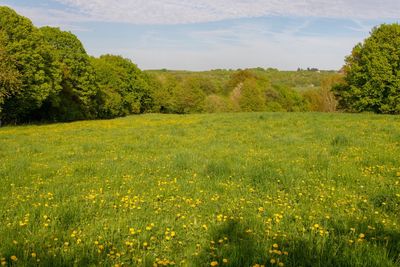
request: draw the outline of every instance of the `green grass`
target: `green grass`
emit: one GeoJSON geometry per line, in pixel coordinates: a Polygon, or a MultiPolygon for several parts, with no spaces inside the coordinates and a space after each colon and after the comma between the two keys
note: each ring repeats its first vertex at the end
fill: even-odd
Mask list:
{"type": "Polygon", "coordinates": [[[151,115],[135,116],[105,121],[94,121],[38,126],[5,127],[0,129],[0,264],[12,266],[85,266],[89,265],[188,266],[244,266],[264,265],[307,266],[400,266],[400,119],[395,116],[297,113],[246,113],[248,114],[178,115],[151,115]]]}

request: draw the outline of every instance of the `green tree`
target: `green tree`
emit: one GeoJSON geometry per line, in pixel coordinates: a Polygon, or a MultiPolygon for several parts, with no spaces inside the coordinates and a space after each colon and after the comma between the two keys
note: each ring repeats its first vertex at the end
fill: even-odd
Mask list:
{"type": "Polygon", "coordinates": [[[5,121],[13,122],[26,121],[32,119],[33,111],[41,107],[45,99],[52,93],[60,90],[58,70],[53,60],[50,47],[44,42],[43,35],[32,24],[30,20],[17,14],[15,11],[7,7],[0,7],[0,31],[2,32],[4,44],[3,50],[9,62],[13,62],[13,69],[19,73],[20,86],[18,94],[14,94],[6,99],[3,106],[3,117],[5,121]]]}
{"type": "Polygon", "coordinates": [[[331,89],[333,85],[339,83],[342,79],[342,75],[334,75],[336,76],[331,76],[325,79],[322,83],[321,87],[303,92],[303,96],[306,100],[308,104],[308,111],[329,112],[335,112],[336,110],[337,102],[333,93],[331,89]]]}
{"type": "Polygon", "coordinates": [[[181,114],[202,112],[204,109],[204,102],[206,95],[202,89],[203,84],[201,80],[195,77],[189,77],[182,81],[182,82],[177,84],[173,92],[173,96],[175,100],[175,107],[174,108],[175,112],[181,114]]]}
{"type": "Polygon", "coordinates": [[[40,112],[45,119],[49,119],[66,121],[71,120],[96,118],[96,113],[94,101],[98,91],[96,84],[93,67],[91,66],[89,57],[86,52],[82,44],[76,36],[69,32],[62,31],[58,28],[44,27],[40,30],[46,43],[50,46],[52,52],[53,64],[57,66],[58,74],[61,78],[56,87],[60,89],[52,91],[41,107],[40,112]]]}
{"type": "Polygon", "coordinates": [[[287,86],[281,86],[275,85],[270,89],[268,90],[267,94],[267,102],[268,110],[281,111],[296,112],[307,111],[307,105],[306,101],[300,94],[300,93],[287,86]]]}
{"type": "Polygon", "coordinates": [[[356,45],[353,49],[351,55],[346,58],[346,62],[343,68],[345,75],[344,82],[334,86],[334,90],[339,102],[339,107],[345,111],[356,112],[368,111],[377,113],[400,114],[400,24],[384,24],[373,29],[370,36],[362,43],[356,45]]]}
{"type": "Polygon", "coordinates": [[[248,79],[247,79],[242,83],[241,84],[241,92],[239,100],[239,105],[242,111],[250,112],[251,111],[263,111],[265,108],[265,98],[263,93],[261,89],[258,85],[256,79],[252,78],[248,79]]]}
{"type": "Polygon", "coordinates": [[[5,39],[6,37],[4,32],[0,30],[0,121],[2,117],[2,108],[4,103],[6,99],[16,94],[21,86],[20,79],[20,75],[18,71],[15,67],[15,64],[6,52],[5,43],[5,39]]]}
{"type": "Polygon", "coordinates": [[[161,75],[150,75],[154,83],[152,94],[154,101],[154,111],[164,113],[175,113],[176,107],[176,99],[174,93],[178,84],[178,79],[174,76],[164,74],[165,70],[161,75]]]}
{"type": "Polygon", "coordinates": [[[120,56],[110,55],[104,55],[99,58],[92,58],[92,65],[94,66],[97,83],[100,89],[99,100],[99,107],[100,117],[107,118],[118,116],[122,116],[130,114],[136,114],[151,110],[152,103],[151,86],[150,82],[151,78],[141,72],[141,70],[133,63],[131,61],[120,56]]]}

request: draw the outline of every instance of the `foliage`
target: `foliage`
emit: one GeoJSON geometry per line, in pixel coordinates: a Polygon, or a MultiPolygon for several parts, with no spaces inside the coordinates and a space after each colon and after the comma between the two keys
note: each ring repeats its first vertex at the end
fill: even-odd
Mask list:
{"type": "Polygon", "coordinates": [[[120,56],[108,55],[104,55],[97,58],[92,58],[91,62],[95,70],[96,76],[96,80],[100,90],[99,95],[99,116],[102,118],[112,118],[118,116],[124,116],[130,114],[136,114],[144,112],[147,109],[151,107],[150,85],[148,83],[147,78],[136,65],[129,60],[120,56]]]}
{"type": "Polygon", "coordinates": [[[39,28],[45,41],[51,48],[53,60],[53,64],[57,66],[58,75],[62,78],[56,86],[61,88],[47,97],[39,111],[43,118],[58,121],[64,121],[95,118],[96,114],[94,100],[97,93],[97,88],[94,77],[93,69],[89,62],[89,58],[83,46],[77,37],[71,33],[63,31],[57,28],[47,27],[39,28]]]}
{"type": "Polygon", "coordinates": [[[197,113],[203,111],[204,107],[204,100],[206,95],[205,93],[205,89],[208,90],[210,88],[207,83],[197,77],[190,77],[179,84],[173,89],[173,93],[172,95],[175,101],[174,112],[179,114],[192,113],[197,113]]]}
{"type": "Polygon", "coordinates": [[[339,107],[344,110],[354,112],[370,111],[370,112],[394,114],[400,114],[400,24],[384,24],[373,29],[370,36],[364,42],[357,45],[353,48],[351,55],[346,58],[346,63],[343,69],[345,73],[344,83],[338,84],[334,89],[339,101],[339,107]]]}
{"type": "Polygon", "coordinates": [[[15,64],[10,57],[6,52],[5,43],[5,36],[4,32],[0,30],[0,119],[1,121],[2,107],[6,99],[12,96],[17,93],[21,85],[20,82],[20,75],[18,71],[15,67],[15,64]]]}
{"type": "MultiPolygon", "coordinates": [[[[257,68],[258,69],[232,70],[216,70],[201,72],[154,70],[145,72],[154,78],[159,83],[158,88],[153,95],[158,108],[153,111],[160,111],[163,113],[187,113],[182,107],[178,109],[177,103],[185,104],[177,98],[183,99],[184,94],[193,95],[197,95],[190,90],[182,90],[187,87],[192,88],[194,83],[197,90],[199,100],[199,107],[195,112],[203,111],[208,112],[255,111],[305,111],[312,110],[312,106],[307,103],[307,95],[302,93],[319,89],[329,78],[335,76],[335,72],[313,72],[309,71],[283,72],[277,70],[257,68]]],[[[193,113],[193,105],[191,109],[193,113]]]]}
{"type": "Polygon", "coordinates": [[[14,68],[20,75],[20,85],[19,92],[6,99],[3,108],[3,118],[7,121],[17,122],[29,119],[33,111],[39,108],[47,97],[51,94],[60,90],[58,84],[59,78],[57,68],[53,62],[51,48],[43,41],[43,36],[39,30],[33,26],[30,20],[19,15],[14,11],[7,7],[0,7],[0,30],[3,36],[5,51],[10,61],[15,63],[14,68]]]}
{"type": "Polygon", "coordinates": [[[248,79],[247,79],[242,83],[241,84],[240,89],[240,93],[239,104],[241,111],[249,112],[254,111],[263,111],[265,107],[265,100],[264,95],[261,89],[258,85],[256,79],[252,78],[248,79]]]}
{"type": "Polygon", "coordinates": [[[153,94],[157,85],[150,76],[141,72],[139,68],[129,60],[118,56],[106,55],[96,59],[90,59],[82,44],[76,36],[69,32],[62,31],[58,28],[44,27],[39,29],[33,26],[30,20],[19,15],[9,7],[0,7],[0,117],[7,123],[17,123],[35,121],[67,121],[84,119],[109,118],[153,111],[153,94]]]}
{"type": "Polygon", "coordinates": [[[232,102],[226,97],[215,94],[212,94],[207,96],[204,102],[204,111],[208,113],[210,113],[229,112],[233,110],[232,102]]]}
{"type": "Polygon", "coordinates": [[[328,78],[323,82],[321,87],[316,89],[304,91],[303,95],[306,100],[308,104],[308,110],[312,111],[327,112],[336,112],[337,101],[335,98],[334,94],[331,89],[334,85],[339,83],[343,80],[341,75],[336,75],[338,76],[333,76],[328,78]]]}

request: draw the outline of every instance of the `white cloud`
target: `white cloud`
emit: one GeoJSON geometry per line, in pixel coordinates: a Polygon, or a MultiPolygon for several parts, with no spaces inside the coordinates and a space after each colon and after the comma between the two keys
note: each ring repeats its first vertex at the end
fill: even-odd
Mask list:
{"type": "Polygon", "coordinates": [[[70,7],[75,8],[88,19],[102,21],[123,22],[137,24],[175,24],[204,22],[247,17],[256,17],[270,15],[297,16],[366,19],[374,19],[399,18],[400,2],[399,0],[292,0],[55,0],[70,7]]]}
{"type": "Polygon", "coordinates": [[[74,12],[56,9],[35,7],[26,7],[11,5],[7,5],[16,10],[20,14],[30,19],[38,26],[47,26],[58,27],[72,31],[88,31],[88,29],[78,25],[81,22],[87,22],[93,20],[81,14],[79,14],[74,12]]]}
{"type": "MultiPolygon", "coordinates": [[[[313,36],[299,35],[289,30],[276,32],[261,28],[256,25],[240,25],[223,29],[199,30],[188,33],[187,38],[203,47],[194,50],[190,43],[176,41],[170,45],[164,45],[172,40],[155,35],[148,35],[144,43],[129,43],[124,47],[114,47],[110,52],[116,54],[121,54],[134,60],[140,68],[147,69],[161,69],[159,68],[190,70],[203,70],[224,68],[231,69],[254,67],[272,67],[287,70],[294,70],[298,68],[316,67],[322,69],[340,69],[343,64],[344,57],[349,54],[353,46],[363,38],[361,33],[354,36],[313,36]]],[[[104,53],[96,50],[97,54],[104,53]]],[[[307,25],[306,21],[303,26],[307,25]]]]}

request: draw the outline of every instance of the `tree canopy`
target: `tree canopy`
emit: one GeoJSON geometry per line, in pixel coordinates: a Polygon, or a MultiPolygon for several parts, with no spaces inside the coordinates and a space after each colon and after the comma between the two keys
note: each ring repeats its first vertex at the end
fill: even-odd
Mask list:
{"type": "Polygon", "coordinates": [[[79,39],[72,33],[63,31],[58,28],[48,27],[36,28],[29,19],[19,15],[9,7],[0,7],[0,119],[9,123],[17,123],[33,121],[69,121],[82,119],[109,118],[145,112],[151,110],[153,103],[150,89],[154,85],[147,75],[143,73],[129,60],[118,56],[106,55],[99,58],[90,58],[79,39]]]}
{"type": "Polygon", "coordinates": [[[367,111],[377,113],[400,114],[400,24],[384,24],[373,29],[370,36],[362,43],[356,45],[353,49],[351,54],[346,59],[346,63],[343,69],[345,74],[344,81],[334,87],[335,93],[338,98],[339,103],[339,107],[346,111],[355,112],[367,111]]]}

